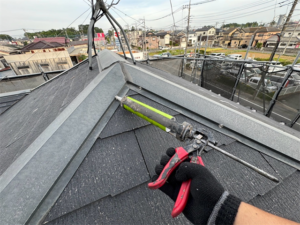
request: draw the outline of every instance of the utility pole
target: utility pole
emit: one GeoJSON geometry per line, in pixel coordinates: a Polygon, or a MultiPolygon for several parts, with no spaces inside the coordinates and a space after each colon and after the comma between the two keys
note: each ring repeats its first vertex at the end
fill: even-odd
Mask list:
{"type": "Polygon", "coordinates": [[[190,12],[191,0],[189,0],[188,11],[188,16],[187,31],[187,40],[186,44],[187,42],[184,55],[185,57],[187,53],[188,44],[189,36],[189,30],[190,16],[190,12]]]}
{"type": "Polygon", "coordinates": [[[170,0],[171,9],[173,20],[174,25],[173,26],[173,31],[172,40],[172,44],[171,48],[173,48],[174,42],[174,36],[175,22],[174,15],[173,14],[172,1],[170,0]]]}
{"type": "Polygon", "coordinates": [[[291,8],[288,16],[285,22],[285,24],[284,24],[278,39],[278,42],[273,49],[273,50],[270,56],[269,61],[272,61],[273,59],[279,44],[280,40],[283,35],[286,28],[292,16],[296,6],[298,4],[298,0],[294,0],[294,2],[291,8]]]}
{"type": "Polygon", "coordinates": [[[217,24],[218,26],[219,22],[216,22],[216,24],[215,28],[217,29],[217,24]]]}

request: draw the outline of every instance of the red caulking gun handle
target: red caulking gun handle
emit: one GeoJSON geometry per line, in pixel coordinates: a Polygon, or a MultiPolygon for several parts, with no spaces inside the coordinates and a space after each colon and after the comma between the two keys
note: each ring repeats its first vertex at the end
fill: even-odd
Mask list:
{"type": "Polygon", "coordinates": [[[153,182],[148,184],[148,187],[151,189],[157,189],[164,185],[167,180],[173,171],[179,166],[181,162],[188,158],[189,153],[183,148],[181,147],[179,147],[175,149],[176,152],[166,165],[160,175],[157,180],[153,182]]]}
{"type": "MultiPolygon", "coordinates": [[[[184,209],[187,203],[189,195],[191,182],[191,178],[190,180],[183,182],[182,184],[179,192],[173,209],[171,214],[173,218],[177,217],[184,209]]],[[[201,157],[198,156],[197,158],[197,162],[196,163],[201,165],[204,166],[204,164],[201,157]]]]}

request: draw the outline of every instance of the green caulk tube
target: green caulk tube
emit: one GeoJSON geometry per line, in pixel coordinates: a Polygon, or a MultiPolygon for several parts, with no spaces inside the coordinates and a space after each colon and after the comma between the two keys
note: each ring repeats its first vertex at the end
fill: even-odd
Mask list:
{"type": "Polygon", "coordinates": [[[116,96],[115,98],[119,101],[120,101],[122,107],[127,110],[135,114],[145,120],[165,131],[177,134],[181,133],[183,126],[177,122],[176,121],[175,117],[172,116],[152,107],[148,105],[130,97],[123,97],[123,98],[116,96]]]}

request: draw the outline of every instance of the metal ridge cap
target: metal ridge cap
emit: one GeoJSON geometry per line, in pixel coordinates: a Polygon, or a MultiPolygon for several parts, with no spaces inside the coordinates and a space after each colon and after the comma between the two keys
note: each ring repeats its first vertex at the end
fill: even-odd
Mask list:
{"type": "Polygon", "coordinates": [[[138,68],[131,65],[125,65],[125,69],[130,76],[131,82],[166,99],[207,118],[229,128],[262,144],[270,147],[277,151],[287,155],[299,161],[300,161],[300,153],[298,149],[300,145],[300,137],[294,136],[295,131],[291,129],[291,133],[287,127],[285,131],[281,130],[258,119],[253,117],[245,111],[245,108],[238,105],[233,109],[223,103],[226,103],[232,106],[232,103],[226,99],[218,96],[216,94],[210,93],[206,90],[200,90],[209,94],[216,99],[213,99],[186,88],[141,68],[138,68]],[[141,71],[138,74],[127,70],[129,68],[141,71]],[[282,137],[287,139],[283,141],[282,137]],[[190,98],[190,102],[186,100],[190,98]],[[246,113],[238,111],[238,109],[246,113]],[[286,152],[282,150],[287,149],[286,152]]]}
{"type": "Polygon", "coordinates": [[[13,224],[25,224],[35,210],[36,211],[40,204],[66,167],[89,136],[97,123],[101,118],[120,90],[124,87],[125,81],[123,74],[119,72],[121,65],[116,65],[95,77],[94,79],[71,103],[33,142],[13,163],[0,177],[0,207],[0,217],[9,221],[13,224]],[[24,188],[19,188],[21,184],[24,188]],[[48,157],[52,157],[50,161],[48,157]],[[68,135],[64,137],[67,132],[68,135]]]}
{"type": "Polygon", "coordinates": [[[125,62],[129,63],[122,57],[118,54],[106,49],[103,49],[98,55],[99,60],[99,64],[101,65],[102,70],[104,70],[110,67],[116,63],[119,62],[125,62]],[[104,62],[108,60],[109,60],[110,59],[110,62],[104,62]],[[111,58],[109,58],[110,56],[111,58]]]}

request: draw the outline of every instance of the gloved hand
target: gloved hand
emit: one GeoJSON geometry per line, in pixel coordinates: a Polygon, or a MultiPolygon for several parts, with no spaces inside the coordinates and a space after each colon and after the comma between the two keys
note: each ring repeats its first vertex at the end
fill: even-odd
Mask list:
{"type": "MultiPolygon", "coordinates": [[[[212,224],[216,224],[216,218],[220,223],[224,220],[216,217],[221,213],[225,213],[225,217],[228,217],[228,207],[222,210],[221,209],[224,205],[223,203],[228,200],[228,196],[230,196],[208,169],[200,165],[191,163],[190,164],[188,159],[186,162],[181,163],[177,169],[172,173],[168,180],[160,189],[162,191],[169,196],[172,200],[176,201],[182,182],[192,179],[190,189],[190,193],[187,204],[183,212],[187,219],[196,224],[207,224],[209,219],[212,224]],[[220,207],[216,206],[217,202],[220,207]]],[[[161,157],[160,164],[156,165],[155,170],[157,174],[152,177],[152,181],[156,180],[166,164],[175,153],[175,148],[169,148],[166,153],[168,154],[161,157]]],[[[231,195],[229,208],[234,208],[233,213],[234,215],[232,225],[240,203],[240,200],[231,195]],[[234,204],[232,206],[232,200],[234,204]]],[[[232,223],[226,218],[226,224],[232,223]]]]}

